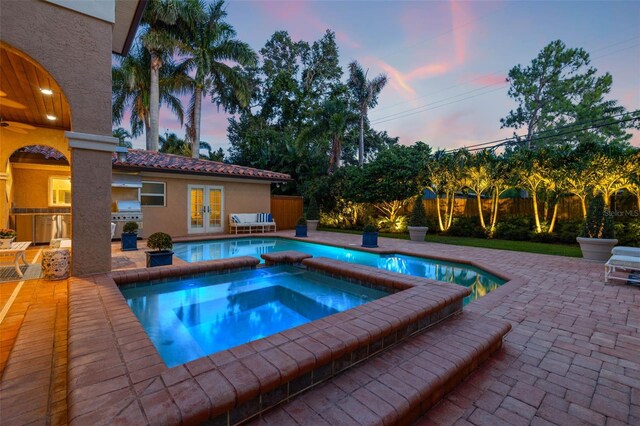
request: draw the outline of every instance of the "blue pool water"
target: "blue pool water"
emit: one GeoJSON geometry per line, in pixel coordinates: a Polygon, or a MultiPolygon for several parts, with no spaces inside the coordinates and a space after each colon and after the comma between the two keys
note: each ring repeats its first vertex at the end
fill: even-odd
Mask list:
{"type": "Polygon", "coordinates": [[[261,260],[260,255],[265,253],[292,250],[308,253],[316,257],[326,257],[342,261],[365,265],[400,273],[432,279],[445,282],[451,282],[471,288],[472,293],[464,299],[465,304],[482,296],[504,284],[504,280],[483,270],[469,265],[397,254],[387,255],[381,255],[373,253],[293,240],[277,238],[239,238],[233,239],[213,240],[174,244],[175,255],[186,262],[193,262],[242,256],[252,256],[261,260]]]}
{"type": "Polygon", "coordinates": [[[275,267],[217,275],[178,279],[174,281],[122,288],[122,293],[167,365],[171,367],[226,349],[251,341],[384,297],[387,293],[290,266],[275,267]]]}

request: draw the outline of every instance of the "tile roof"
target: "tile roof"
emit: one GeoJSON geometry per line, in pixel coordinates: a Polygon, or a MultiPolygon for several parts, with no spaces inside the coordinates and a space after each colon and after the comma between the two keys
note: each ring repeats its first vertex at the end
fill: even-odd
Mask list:
{"type": "Polygon", "coordinates": [[[47,159],[51,159],[55,160],[66,159],[65,155],[59,151],[51,147],[42,145],[31,145],[20,148],[15,152],[22,153],[39,154],[43,155],[47,159]]]}
{"type": "Polygon", "coordinates": [[[129,149],[125,161],[118,160],[116,152],[114,153],[112,163],[114,168],[126,168],[190,174],[201,174],[242,178],[255,179],[260,179],[274,181],[287,181],[291,180],[290,175],[271,171],[213,161],[196,159],[175,155],[143,150],[129,149]]]}
{"type": "MultiPolygon", "coordinates": [[[[188,157],[143,150],[129,149],[125,161],[119,161],[116,153],[113,154],[112,165],[117,168],[128,168],[190,174],[201,174],[276,181],[291,181],[290,175],[271,171],[206,160],[195,159],[188,157]]],[[[40,145],[32,145],[21,148],[17,152],[36,154],[41,154],[47,159],[59,160],[66,157],[61,153],[52,147],[40,145]]]]}

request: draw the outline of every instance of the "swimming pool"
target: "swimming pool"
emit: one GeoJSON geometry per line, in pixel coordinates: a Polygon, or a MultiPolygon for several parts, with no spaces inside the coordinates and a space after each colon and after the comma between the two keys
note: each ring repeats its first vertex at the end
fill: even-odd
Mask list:
{"type": "Polygon", "coordinates": [[[235,239],[221,239],[174,244],[174,252],[177,257],[187,262],[193,262],[242,256],[252,256],[261,260],[260,255],[266,253],[293,250],[310,254],[316,257],[326,257],[346,262],[361,264],[404,274],[428,278],[439,281],[455,283],[470,288],[472,292],[463,302],[466,304],[484,295],[504,284],[505,280],[483,270],[470,265],[398,254],[384,255],[362,251],[280,238],[237,238],[235,239]]]}
{"type": "Polygon", "coordinates": [[[175,279],[167,282],[144,284],[120,289],[130,307],[139,320],[166,364],[171,367],[226,349],[270,335],[387,296],[389,293],[290,266],[279,266],[224,274],[175,279]]]}

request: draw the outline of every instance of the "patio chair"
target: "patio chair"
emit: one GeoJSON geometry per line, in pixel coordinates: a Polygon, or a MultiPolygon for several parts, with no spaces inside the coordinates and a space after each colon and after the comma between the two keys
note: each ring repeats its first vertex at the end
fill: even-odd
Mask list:
{"type": "Polygon", "coordinates": [[[117,225],[116,223],[112,222],[111,223],[111,239],[113,240],[114,238],[117,225]]]}
{"type": "Polygon", "coordinates": [[[633,285],[640,285],[640,248],[628,247],[614,247],[612,250],[612,255],[605,265],[605,283],[608,283],[610,279],[613,280],[621,280],[633,285]],[[622,272],[625,274],[621,276],[614,276],[615,272],[622,272]]]}

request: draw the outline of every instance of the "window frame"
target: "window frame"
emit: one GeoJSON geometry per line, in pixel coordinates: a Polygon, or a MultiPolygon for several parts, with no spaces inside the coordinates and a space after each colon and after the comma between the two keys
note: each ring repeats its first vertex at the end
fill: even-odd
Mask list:
{"type": "Polygon", "coordinates": [[[139,199],[142,207],[149,207],[153,208],[162,207],[166,207],[167,203],[166,186],[166,182],[160,181],[147,181],[143,180],[142,183],[143,186],[139,189],[139,199]],[[162,194],[156,193],[144,193],[143,188],[144,184],[158,184],[162,185],[163,189],[162,194]],[[163,203],[162,205],[147,205],[143,204],[142,198],[143,196],[152,197],[162,197],[163,203]]]}
{"type": "Polygon", "coordinates": [[[48,207],[70,207],[72,200],[68,203],[58,203],[54,204],[53,195],[53,180],[64,180],[69,181],[70,187],[69,192],[71,197],[72,195],[71,180],[71,176],[57,175],[50,175],[48,181],[48,207]]]}

